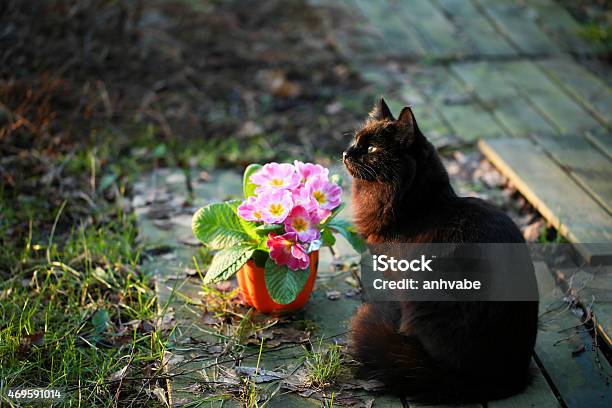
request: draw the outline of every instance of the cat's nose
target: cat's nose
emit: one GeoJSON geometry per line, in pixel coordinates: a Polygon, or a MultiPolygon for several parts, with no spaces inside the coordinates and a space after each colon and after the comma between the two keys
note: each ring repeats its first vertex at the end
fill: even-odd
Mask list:
{"type": "Polygon", "coordinates": [[[345,160],[347,156],[347,152],[345,151],[343,151],[343,155],[342,156],[343,160],[345,160]]]}

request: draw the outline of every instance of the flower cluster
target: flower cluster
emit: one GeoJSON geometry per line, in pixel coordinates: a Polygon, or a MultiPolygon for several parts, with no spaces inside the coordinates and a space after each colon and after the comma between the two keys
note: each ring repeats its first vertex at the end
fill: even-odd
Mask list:
{"type": "Polygon", "coordinates": [[[329,170],[320,165],[295,161],[294,165],[287,163],[268,163],[250,177],[249,181],[256,186],[255,195],[247,198],[238,208],[237,214],[245,220],[283,226],[285,233],[281,235],[270,234],[267,241],[267,246],[270,250],[270,257],[279,265],[286,265],[292,270],[308,268],[309,264],[309,257],[306,249],[310,243],[320,239],[319,223],[331,214],[332,210],[340,205],[342,189],[329,180],[329,170]]]}

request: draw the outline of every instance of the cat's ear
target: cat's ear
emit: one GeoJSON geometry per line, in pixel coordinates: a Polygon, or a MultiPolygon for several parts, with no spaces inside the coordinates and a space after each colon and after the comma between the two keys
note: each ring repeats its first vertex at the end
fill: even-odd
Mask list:
{"type": "Polygon", "coordinates": [[[387,105],[384,99],[382,96],[378,103],[377,103],[369,114],[370,118],[377,120],[388,120],[392,121],[395,120],[393,116],[391,111],[387,105]]]}
{"type": "Polygon", "coordinates": [[[407,127],[410,134],[414,133],[417,127],[416,120],[412,111],[410,107],[404,107],[401,112],[397,120],[397,123],[401,124],[407,127]]]}

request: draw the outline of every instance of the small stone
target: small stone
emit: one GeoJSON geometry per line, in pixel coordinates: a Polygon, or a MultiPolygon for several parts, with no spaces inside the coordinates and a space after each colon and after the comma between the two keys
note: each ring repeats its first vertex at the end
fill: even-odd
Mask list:
{"type": "Polygon", "coordinates": [[[340,299],[341,295],[341,292],[337,290],[326,291],[326,297],[330,300],[336,300],[340,299]]]}

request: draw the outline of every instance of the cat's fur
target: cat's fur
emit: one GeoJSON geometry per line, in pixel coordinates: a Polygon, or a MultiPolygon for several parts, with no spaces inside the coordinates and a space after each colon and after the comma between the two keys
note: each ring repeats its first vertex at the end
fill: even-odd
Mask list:
{"type": "MultiPolygon", "coordinates": [[[[351,345],[355,358],[361,363],[360,376],[382,380],[390,390],[419,401],[436,402],[478,402],[505,397],[521,391],[529,382],[529,366],[537,329],[537,302],[413,302],[406,301],[363,304],[352,320],[351,345]]],[[[352,194],[357,230],[371,243],[387,242],[466,243],[520,243],[524,241],[519,229],[504,213],[480,199],[458,197],[451,186],[447,173],[435,149],[420,131],[410,108],[404,108],[396,121],[382,98],[362,128],[357,131],[352,145],[344,152],[343,160],[353,179],[352,194]]]]}

